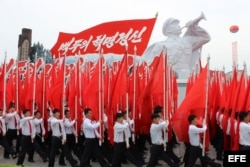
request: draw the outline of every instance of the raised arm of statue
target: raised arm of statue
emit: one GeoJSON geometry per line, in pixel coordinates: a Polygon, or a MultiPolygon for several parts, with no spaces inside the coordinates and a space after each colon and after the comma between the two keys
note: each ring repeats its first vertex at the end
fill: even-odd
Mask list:
{"type": "Polygon", "coordinates": [[[192,44],[192,50],[194,51],[202,47],[202,45],[203,45],[210,41],[211,39],[210,35],[208,34],[206,30],[202,28],[198,25],[201,20],[206,20],[206,18],[202,11],[200,15],[198,18],[197,18],[186,23],[185,27],[187,28],[186,32],[184,33],[183,37],[195,37],[191,40],[192,44]]]}

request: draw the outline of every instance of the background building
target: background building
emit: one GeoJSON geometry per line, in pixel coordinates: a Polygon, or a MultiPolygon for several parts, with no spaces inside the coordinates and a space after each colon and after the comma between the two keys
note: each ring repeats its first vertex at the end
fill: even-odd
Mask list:
{"type": "Polygon", "coordinates": [[[19,35],[18,46],[18,59],[19,61],[28,60],[31,52],[31,48],[32,36],[32,30],[27,28],[23,28],[22,30],[22,34],[19,35]]]}

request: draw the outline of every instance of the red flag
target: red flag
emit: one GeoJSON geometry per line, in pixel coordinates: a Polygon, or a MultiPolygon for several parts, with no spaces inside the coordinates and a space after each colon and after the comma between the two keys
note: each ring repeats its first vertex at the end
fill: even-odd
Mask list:
{"type": "Polygon", "coordinates": [[[159,105],[163,106],[163,72],[164,74],[163,68],[164,56],[162,53],[161,56],[156,56],[154,62],[155,66],[153,69],[152,76],[154,76],[150,78],[149,82],[142,93],[139,99],[138,105],[140,106],[141,117],[140,122],[141,130],[140,128],[141,133],[146,134],[148,134],[151,123],[151,115],[153,111],[153,107],[157,105],[159,105]]]}
{"type": "Polygon", "coordinates": [[[189,91],[185,98],[182,102],[179,107],[174,114],[172,120],[173,124],[173,128],[179,140],[185,142],[189,142],[188,131],[189,124],[188,120],[188,116],[191,114],[195,114],[199,120],[199,118],[204,118],[204,113],[206,94],[207,71],[207,65],[203,71],[201,72],[199,77],[189,91]]]}
{"type": "MultiPolygon", "coordinates": [[[[115,21],[103,23],[95,26],[76,34],[66,33],[60,32],[57,42],[51,50],[52,55],[56,57],[56,58],[60,55],[66,55],[68,56],[77,54],[96,53],[100,52],[100,48],[104,48],[104,53],[109,53],[124,54],[124,46],[137,46],[137,54],[140,55],[143,53],[146,48],[154,26],[156,18],[150,18],[152,19],[130,20],[115,21]]],[[[134,47],[128,47],[128,53],[134,54],[134,47]]]]}

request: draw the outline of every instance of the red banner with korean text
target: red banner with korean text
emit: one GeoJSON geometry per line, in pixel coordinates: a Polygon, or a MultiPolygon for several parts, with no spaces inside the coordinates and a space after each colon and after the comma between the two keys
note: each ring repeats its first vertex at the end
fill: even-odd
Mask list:
{"type": "Polygon", "coordinates": [[[69,56],[73,56],[79,54],[83,55],[86,54],[99,53],[101,47],[104,53],[124,54],[126,44],[128,47],[128,54],[134,54],[134,47],[137,46],[137,55],[142,55],[148,44],[156,19],[157,18],[151,18],[149,19],[125,20],[108,22],[97,25],[81,32],[75,34],[69,33],[60,32],[56,44],[52,47],[51,52],[54,57],[57,58],[64,55],[69,56]]]}

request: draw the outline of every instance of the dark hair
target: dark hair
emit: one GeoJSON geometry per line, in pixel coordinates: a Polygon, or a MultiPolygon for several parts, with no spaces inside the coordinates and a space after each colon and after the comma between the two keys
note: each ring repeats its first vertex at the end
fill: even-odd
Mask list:
{"type": "Polygon", "coordinates": [[[9,105],[9,109],[13,107],[15,107],[15,103],[14,102],[10,102],[9,105]]]}
{"type": "Polygon", "coordinates": [[[162,107],[158,105],[156,107],[155,105],[154,112],[154,113],[158,113],[157,114],[162,112],[162,107]]]}
{"type": "Polygon", "coordinates": [[[124,114],[120,112],[119,112],[117,113],[116,114],[116,119],[120,118],[124,116],[124,114]]]}
{"type": "Polygon", "coordinates": [[[153,113],[151,116],[151,120],[155,119],[156,118],[160,118],[159,114],[157,113],[153,113]]]}
{"type": "Polygon", "coordinates": [[[23,115],[24,115],[31,110],[27,109],[24,109],[23,111],[23,115]]]}
{"type": "Polygon", "coordinates": [[[64,111],[65,116],[68,112],[69,112],[71,111],[67,109],[64,111]]]}
{"type": "Polygon", "coordinates": [[[235,112],[234,118],[237,120],[239,115],[239,112],[235,112]]]}
{"type": "Polygon", "coordinates": [[[86,115],[92,110],[89,108],[85,108],[84,110],[84,114],[86,115]]]}
{"type": "Polygon", "coordinates": [[[248,112],[244,111],[240,112],[239,115],[240,121],[242,121],[248,116],[248,112]]]}
{"type": "Polygon", "coordinates": [[[60,112],[60,110],[56,108],[54,109],[53,109],[52,113],[55,114],[58,112],[60,112]]]}
{"type": "Polygon", "coordinates": [[[35,115],[39,113],[41,112],[38,110],[34,112],[34,116],[35,115]]]}
{"type": "Polygon", "coordinates": [[[195,115],[191,114],[190,116],[189,114],[188,121],[190,123],[197,117],[195,115]]]}

